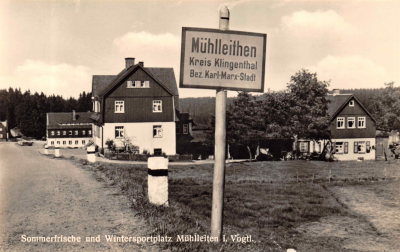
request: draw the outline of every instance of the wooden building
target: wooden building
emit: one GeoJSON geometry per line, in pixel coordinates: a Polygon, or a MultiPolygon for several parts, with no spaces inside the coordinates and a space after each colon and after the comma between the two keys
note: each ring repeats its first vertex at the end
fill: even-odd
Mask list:
{"type": "Polygon", "coordinates": [[[8,141],[8,128],[7,119],[6,121],[0,122],[0,141],[8,141]]]}
{"type": "Polygon", "coordinates": [[[48,146],[59,146],[60,148],[73,147],[82,147],[89,143],[90,140],[92,140],[92,121],[90,120],[91,112],[77,112],[73,111],[72,113],[47,113],[47,130],[46,134],[48,146]]]}
{"type": "Polygon", "coordinates": [[[301,154],[305,154],[313,152],[321,153],[327,143],[331,143],[328,148],[333,148],[335,156],[338,160],[355,160],[360,159],[367,160],[371,160],[375,159],[376,141],[376,121],[370,113],[353,94],[340,94],[340,90],[334,90],[333,93],[327,96],[327,100],[329,101],[328,112],[331,122],[329,127],[331,134],[331,139],[318,141],[300,140],[298,142],[298,149],[301,154]]]}
{"type": "Polygon", "coordinates": [[[135,64],[135,58],[125,58],[125,68],[117,75],[94,75],[92,83],[93,107],[94,113],[91,118],[94,123],[93,130],[95,144],[102,148],[106,148],[106,140],[113,140],[117,147],[122,147],[127,139],[134,145],[139,146],[139,152],[147,151],[152,154],[160,154],[164,153],[168,155],[176,154],[176,137],[178,130],[184,134],[184,125],[179,120],[177,113],[179,106],[179,95],[174,73],[172,68],[162,68],[144,67],[144,63],[135,64]]]}

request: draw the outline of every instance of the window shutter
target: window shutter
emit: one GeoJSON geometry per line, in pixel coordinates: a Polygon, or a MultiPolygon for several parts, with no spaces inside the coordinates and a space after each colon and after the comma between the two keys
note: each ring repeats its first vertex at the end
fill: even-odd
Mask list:
{"type": "Polygon", "coordinates": [[[127,88],[129,88],[133,87],[132,83],[134,82],[131,81],[127,81],[127,88]]]}
{"type": "Polygon", "coordinates": [[[354,153],[358,153],[358,142],[354,142],[354,153]]]}
{"type": "Polygon", "coordinates": [[[344,145],[344,154],[348,154],[348,142],[345,142],[344,145]]]}

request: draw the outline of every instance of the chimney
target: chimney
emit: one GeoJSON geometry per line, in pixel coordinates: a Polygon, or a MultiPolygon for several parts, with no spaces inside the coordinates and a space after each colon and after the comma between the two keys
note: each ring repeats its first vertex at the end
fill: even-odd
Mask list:
{"type": "Polygon", "coordinates": [[[332,93],[333,96],[338,95],[340,94],[340,90],[338,89],[334,89],[333,88],[332,93]]]}
{"type": "Polygon", "coordinates": [[[141,67],[144,67],[144,62],[142,61],[140,61],[139,64],[141,67]]]}
{"type": "Polygon", "coordinates": [[[126,64],[126,69],[127,69],[135,64],[135,58],[125,58],[126,64]]]}
{"type": "Polygon", "coordinates": [[[76,115],[75,110],[71,111],[73,112],[73,121],[76,121],[76,115]]]}

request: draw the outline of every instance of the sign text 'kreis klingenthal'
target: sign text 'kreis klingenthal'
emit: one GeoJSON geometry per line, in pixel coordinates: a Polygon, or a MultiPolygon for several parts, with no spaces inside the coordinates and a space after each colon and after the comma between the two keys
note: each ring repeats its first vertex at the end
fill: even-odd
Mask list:
{"type": "Polygon", "coordinates": [[[197,88],[214,89],[221,88],[231,90],[236,90],[258,92],[263,92],[264,86],[266,43],[266,34],[232,31],[223,31],[215,29],[189,28],[182,28],[182,35],[181,61],[180,78],[180,87],[187,88],[197,88]]]}

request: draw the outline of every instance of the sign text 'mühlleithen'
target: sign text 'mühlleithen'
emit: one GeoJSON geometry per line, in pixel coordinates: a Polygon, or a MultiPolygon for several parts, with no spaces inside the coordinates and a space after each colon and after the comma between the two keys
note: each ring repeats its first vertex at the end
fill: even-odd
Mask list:
{"type": "Polygon", "coordinates": [[[239,40],[230,40],[230,44],[223,44],[221,39],[215,39],[215,43],[212,42],[210,38],[206,38],[192,37],[192,47],[191,52],[194,53],[218,54],[233,56],[237,56],[242,57],[240,56],[251,57],[256,57],[257,52],[255,51],[257,50],[255,46],[241,45],[239,40]]]}

